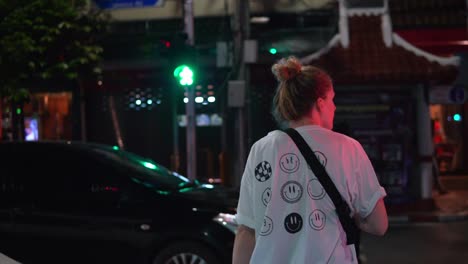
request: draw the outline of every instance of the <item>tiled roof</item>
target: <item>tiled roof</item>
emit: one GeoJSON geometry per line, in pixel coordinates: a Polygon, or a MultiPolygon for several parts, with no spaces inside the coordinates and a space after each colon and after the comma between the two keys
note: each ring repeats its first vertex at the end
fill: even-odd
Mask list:
{"type": "Polygon", "coordinates": [[[407,41],[421,49],[436,55],[445,56],[450,56],[464,52],[468,52],[468,32],[466,28],[447,28],[443,29],[437,28],[431,29],[413,29],[395,30],[396,33],[407,41]]]}
{"type": "Polygon", "coordinates": [[[389,3],[389,10],[392,17],[393,24],[395,29],[416,28],[449,28],[466,27],[466,0],[397,0],[391,0],[389,3]]]}
{"type": "Polygon", "coordinates": [[[445,58],[440,58],[419,49],[406,42],[396,34],[392,34],[393,44],[389,47],[385,46],[382,30],[382,15],[354,15],[348,17],[349,47],[344,47],[340,40],[340,35],[335,36],[327,47],[303,59],[304,63],[319,66],[329,72],[336,83],[346,84],[361,83],[378,83],[382,84],[401,83],[416,83],[429,82],[449,84],[454,80],[457,74],[457,67],[452,63],[444,63],[445,58]]]}
{"type": "Polygon", "coordinates": [[[467,0],[462,0],[391,0],[389,3],[389,10],[392,20],[393,30],[406,40],[421,49],[431,53],[446,56],[468,51],[467,10],[467,0]]]}

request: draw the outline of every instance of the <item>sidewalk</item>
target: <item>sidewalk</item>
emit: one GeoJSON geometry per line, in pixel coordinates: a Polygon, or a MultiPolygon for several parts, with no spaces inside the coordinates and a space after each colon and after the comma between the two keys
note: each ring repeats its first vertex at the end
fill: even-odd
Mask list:
{"type": "Polygon", "coordinates": [[[468,175],[455,175],[451,176],[441,176],[441,185],[446,191],[446,193],[440,193],[436,190],[434,190],[432,199],[422,200],[407,204],[397,205],[390,205],[387,209],[389,217],[389,224],[398,224],[424,222],[438,222],[459,221],[468,220],[468,175]]]}

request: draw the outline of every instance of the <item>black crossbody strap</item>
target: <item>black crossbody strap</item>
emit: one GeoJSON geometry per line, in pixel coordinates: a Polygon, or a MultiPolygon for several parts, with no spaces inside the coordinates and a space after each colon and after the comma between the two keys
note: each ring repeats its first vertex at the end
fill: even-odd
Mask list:
{"type": "Polygon", "coordinates": [[[323,187],[335,205],[340,222],[347,235],[347,244],[349,245],[357,242],[358,229],[354,221],[350,216],[350,209],[348,205],[342,197],[323,166],[315,155],[310,147],[299,133],[294,128],[288,128],[283,131],[289,135],[293,140],[323,187]]]}

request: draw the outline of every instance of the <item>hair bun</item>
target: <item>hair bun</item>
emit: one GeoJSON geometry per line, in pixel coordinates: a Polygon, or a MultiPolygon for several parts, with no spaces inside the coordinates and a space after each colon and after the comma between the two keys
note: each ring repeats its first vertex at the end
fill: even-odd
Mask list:
{"type": "Polygon", "coordinates": [[[302,67],[302,65],[299,60],[295,57],[290,57],[286,59],[282,59],[272,66],[272,71],[278,81],[282,82],[285,81],[295,78],[301,71],[302,67]]]}

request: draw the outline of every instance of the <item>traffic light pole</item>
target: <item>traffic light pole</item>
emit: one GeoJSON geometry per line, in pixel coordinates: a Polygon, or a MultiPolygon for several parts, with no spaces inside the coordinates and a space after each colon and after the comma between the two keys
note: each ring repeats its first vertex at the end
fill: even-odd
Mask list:
{"type": "Polygon", "coordinates": [[[184,28],[185,32],[187,35],[187,42],[186,44],[192,47],[195,44],[194,39],[194,27],[193,6],[193,0],[184,0],[184,28]]]}
{"type": "MultiPolygon", "coordinates": [[[[245,48],[244,41],[250,37],[250,18],[249,1],[239,0],[235,0],[234,25],[234,30],[235,34],[234,43],[234,58],[239,62],[234,64],[238,67],[237,71],[238,73],[236,79],[245,83],[245,92],[248,94],[250,80],[249,67],[245,62],[244,57],[245,48]]],[[[246,160],[246,149],[247,151],[245,133],[246,128],[245,111],[249,112],[248,99],[247,101],[247,107],[245,104],[236,108],[235,123],[235,127],[236,131],[234,140],[237,154],[233,158],[233,165],[232,169],[233,177],[230,181],[232,185],[236,187],[240,186],[241,179],[246,160]]]]}
{"type": "Polygon", "coordinates": [[[197,160],[196,153],[196,128],[195,124],[196,120],[195,113],[195,104],[194,100],[195,96],[194,86],[187,86],[186,88],[188,101],[186,105],[186,110],[187,122],[186,133],[187,133],[186,137],[187,159],[186,157],[187,163],[187,175],[189,179],[196,180],[196,164],[197,160]]]}
{"type": "Polygon", "coordinates": [[[177,93],[175,89],[172,89],[171,94],[171,111],[172,117],[173,139],[173,154],[171,158],[171,169],[174,171],[179,172],[180,168],[180,164],[179,143],[179,126],[177,116],[177,93]]]}
{"type": "MultiPolygon", "coordinates": [[[[186,145],[187,155],[186,159],[187,163],[187,176],[189,179],[196,180],[196,165],[197,161],[196,152],[196,128],[195,124],[196,120],[195,113],[195,93],[193,85],[187,85],[186,89],[188,101],[186,105],[186,115],[187,119],[186,134],[186,145]]],[[[194,41],[194,33],[193,0],[184,0],[184,29],[187,36],[187,46],[193,47],[195,42],[194,41]]]]}

